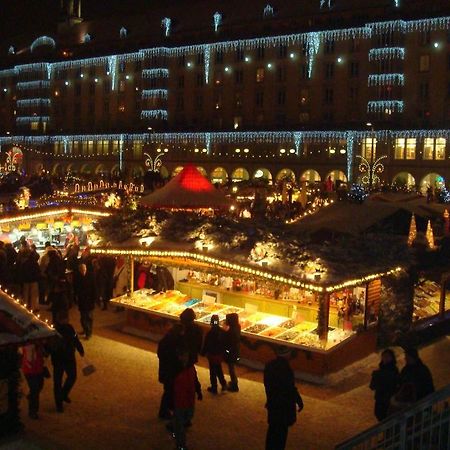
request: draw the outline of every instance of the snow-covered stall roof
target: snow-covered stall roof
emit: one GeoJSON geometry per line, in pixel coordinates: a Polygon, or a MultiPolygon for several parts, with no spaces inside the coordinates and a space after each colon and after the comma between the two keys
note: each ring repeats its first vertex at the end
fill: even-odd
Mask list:
{"type": "Polygon", "coordinates": [[[205,208],[218,209],[226,208],[231,204],[223,193],[214,187],[208,179],[202,175],[196,167],[192,165],[186,165],[183,170],[163,187],[148,195],[140,199],[140,204],[146,207],[172,209],[201,209],[205,208]]]}
{"type": "Polygon", "coordinates": [[[0,346],[13,345],[20,345],[37,340],[49,338],[56,335],[56,331],[47,323],[36,316],[20,303],[18,299],[14,298],[0,288],[0,346]]]}

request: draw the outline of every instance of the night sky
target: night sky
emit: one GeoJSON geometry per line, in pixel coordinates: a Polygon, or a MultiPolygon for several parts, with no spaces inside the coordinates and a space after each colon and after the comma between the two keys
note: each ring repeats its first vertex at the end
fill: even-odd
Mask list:
{"type": "MultiPolygon", "coordinates": [[[[50,34],[55,27],[59,16],[60,0],[1,0],[0,5],[0,39],[19,35],[36,33],[42,31],[46,31],[50,34]]],[[[85,20],[116,14],[132,14],[146,8],[150,8],[154,5],[165,4],[183,3],[183,0],[85,0],[82,3],[82,15],[85,20]]]]}

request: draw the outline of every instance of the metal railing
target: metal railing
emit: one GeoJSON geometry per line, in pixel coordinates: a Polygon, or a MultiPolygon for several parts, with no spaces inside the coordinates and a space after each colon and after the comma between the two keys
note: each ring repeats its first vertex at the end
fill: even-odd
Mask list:
{"type": "Polygon", "coordinates": [[[334,450],[450,450],[450,384],[446,387],[426,397],[409,408],[392,416],[375,426],[336,446],[334,450]]]}

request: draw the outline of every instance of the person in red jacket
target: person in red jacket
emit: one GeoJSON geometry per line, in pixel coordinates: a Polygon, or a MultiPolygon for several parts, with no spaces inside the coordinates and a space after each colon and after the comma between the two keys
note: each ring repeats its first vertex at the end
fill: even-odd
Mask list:
{"type": "Polygon", "coordinates": [[[193,364],[190,364],[190,354],[188,350],[180,350],[178,354],[179,370],[174,380],[173,391],[174,410],[173,419],[173,430],[178,450],[186,450],[186,438],[185,427],[189,424],[192,419],[194,414],[195,400],[196,395],[198,400],[202,400],[202,395],[201,386],[198,379],[196,370],[193,364]]]}
{"type": "Polygon", "coordinates": [[[29,389],[28,399],[29,417],[33,419],[38,419],[40,393],[44,384],[44,350],[42,344],[33,344],[29,343],[22,348],[22,371],[26,379],[29,389]]]}

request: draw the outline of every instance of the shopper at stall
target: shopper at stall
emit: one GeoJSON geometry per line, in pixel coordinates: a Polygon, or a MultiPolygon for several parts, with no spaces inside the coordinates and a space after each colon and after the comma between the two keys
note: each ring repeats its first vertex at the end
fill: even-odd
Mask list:
{"type": "Polygon", "coordinates": [[[294,373],[289,363],[288,359],[291,354],[290,349],[284,346],[276,348],[276,358],[266,364],[264,371],[264,385],[267,399],[266,406],[268,414],[268,426],[265,449],[268,450],[285,450],[288,432],[288,428],[296,422],[296,406],[299,412],[303,410],[303,401],[296,387],[294,373]]]}
{"type": "Polygon", "coordinates": [[[93,326],[93,314],[96,302],[97,291],[93,272],[89,273],[85,264],[80,264],[79,266],[78,273],[75,279],[75,292],[80,313],[80,322],[86,339],[88,340],[92,336],[93,326]]]}
{"type": "Polygon", "coordinates": [[[191,353],[188,348],[181,346],[177,352],[177,360],[179,368],[173,382],[174,400],[173,430],[178,450],[186,450],[186,435],[185,428],[191,421],[194,415],[195,399],[196,395],[198,400],[202,400],[201,386],[198,379],[196,370],[193,364],[191,364],[191,353]]]}
{"type": "Polygon", "coordinates": [[[18,253],[16,263],[16,269],[17,278],[21,286],[22,298],[28,307],[35,312],[39,312],[39,289],[40,269],[35,254],[25,240],[21,242],[21,247],[18,253]]]}
{"type": "Polygon", "coordinates": [[[375,391],[375,406],[374,413],[377,419],[380,421],[384,420],[388,415],[392,396],[397,392],[399,381],[399,372],[397,367],[395,353],[390,349],[385,349],[381,355],[381,360],[379,364],[379,368],[372,373],[370,385],[371,390],[375,391]]]}
{"type": "Polygon", "coordinates": [[[402,392],[408,391],[410,394],[409,402],[413,402],[417,401],[434,392],[434,385],[432,375],[428,367],[424,364],[420,358],[416,348],[407,348],[405,351],[405,358],[406,364],[400,373],[399,386],[400,384],[399,391],[397,395],[401,397],[402,392]]]}
{"type": "Polygon", "coordinates": [[[64,275],[53,284],[51,289],[48,294],[47,301],[50,305],[50,309],[52,314],[52,319],[53,323],[56,323],[57,317],[63,314],[67,316],[70,308],[68,293],[68,284],[66,280],[64,275]]]}
{"type": "Polygon", "coordinates": [[[28,401],[28,414],[31,419],[38,419],[40,393],[44,384],[44,375],[46,369],[44,363],[44,349],[43,345],[38,343],[34,344],[29,343],[22,348],[22,371],[27,382],[29,390],[27,397],[28,401]]]}
{"type": "Polygon", "coordinates": [[[77,351],[82,356],[84,356],[84,349],[73,327],[69,324],[67,314],[60,314],[55,325],[55,330],[59,333],[60,337],[51,348],[51,358],[53,367],[54,394],[56,407],[58,412],[64,412],[63,402],[72,403],[69,395],[76,381],[77,374],[77,370],[75,352],[77,351]],[[63,384],[64,373],[67,376],[63,384]]]}
{"type": "Polygon", "coordinates": [[[201,354],[207,357],[209,366],[210,378],[211,385],[206,389],[213,394],[218,394],[218,386],[217,381],[219,381],[222,387],[222,391],[226,390],[227,386],[222,368],[222,363],[224,359],[225,347],[224,343],[225,341],[224,330],[219,325],[219,315],[212,315],[210,323],[211,327],[206,336],[201,354]]]}
{"type": "Polygon", "coordinates": [[[194,322],[196,318],[196,315],[192,308],[187,308],[181,313],[180,318],[181,324],[183,328],[183,333],[185,342],[190,355],[190,364],[195,364],[198,360],[198,356],[202,348],[203,335],[200,327],[194,322]]]}
{"type": "Polygon", "coordinates": [[[239,321],[239,317],[237,313],[226,314],[225,349],[225,361],[228,366],[230,378],[230,382],[227,387],[228,390],[232,392],[238,392],[239,390],[235,366],[240,357],[240,347],[241,329],[239,321]]]}
{"type": "Polygon", "coordinates": [[[170,322],[167,322],[167,330],[165,334],[158,344],[157,353],[159,364],[158,380],[163,386],[163,393],[161,399],[159,411],[159,419],[168,420],[172,418],[173,404],[173,383],[178,367],[176,353],[182,338],[182,328],[180,324],[171,325],[170,322]]]}

